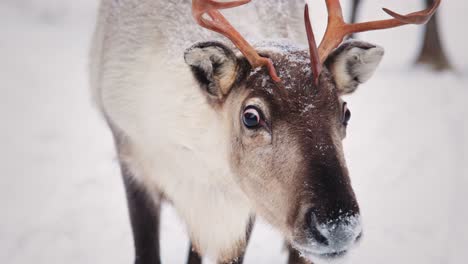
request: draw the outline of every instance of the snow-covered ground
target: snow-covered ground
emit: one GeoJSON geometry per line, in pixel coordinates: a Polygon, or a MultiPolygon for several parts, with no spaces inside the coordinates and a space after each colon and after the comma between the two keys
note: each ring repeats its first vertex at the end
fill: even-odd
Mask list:
{"type": "MultiPolygon", "coordinates": [[[[90,102],[86,68],[87,52],[94,23],[97,4],[95,0],[66,1],[60,0],[1,0],[0,5],[0,173],[0,263],[131,263],[133,251],[124,194],[110,133],[90,102]]],[[[438,74],[410,67],[417,50],[421,28],[413,26],[389,31],[364,34],[362,38],[381,44],[387,49],[385,61],[372,80],[348,100],[354,114],[345,144],[348,163],[365,221],[365,236],[363,242],[347,259],[345,263],[395,263],[454,264],[465,263],[468,256],[468,62],[468,38],[466,33],[468,1],[444,1],[440,14],[443,19],[442,30],[450,56],[457,68],[457,73],[438,74]]],[[[263,223],[257,225],[247,255],[246,263],[285,263],[286,254],[282,249],[282,239],[272,228],[263,223]]],[[[188,245],[183,226],[172,209],[164,207],[162,229],[162,254],[164,263],[184,263],[188,245]]],[[[388,6],[400,10],[413,10],[421,7],[422,1],[379,1],[365,1],[363,18],[380,18],[379,6],[388,6]]],[[[314,23],[323,25],[323,2],[313,11],[314,23]]]]}

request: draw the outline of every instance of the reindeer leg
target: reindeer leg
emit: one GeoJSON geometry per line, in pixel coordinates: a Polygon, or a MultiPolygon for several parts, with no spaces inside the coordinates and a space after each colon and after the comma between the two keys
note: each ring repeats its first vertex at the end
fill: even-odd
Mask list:
{"type": "Polygon", "coordinates": [[[194,249],[193,251],[193,246],[191,242],[190,245],[188,259],[187,264],[202,264],[202,258],[194,249]]]}
{"type": "Polygon", "coordinates": [[[131,173],[123,163],[121,167],[127,198],[128,206],[134,241],[135,253],[135,264],[160,264],[159,230],[160,216],[160,203],[156,204],[145,192],[142,187],[141,189],[136,183],[131,181],[131,173]]]}
{"type": "MultiPolygon", "coordinates": [[[[120,166],[126,193],[128,210],[133,234],[135,254],[134,264],[160,264],[159,232],[160,214],[160,204],[161,200],[156,201],[148,194],[144,188],[132,180],[134,177],[130,169],[123,160],[120,160],[120,166]]],[[[125,151],[125,142],[120,134],[110,125],[112,131],[114,136],[117,151],[119,154],[125,151]]]]}
{"type": "Polygon", "coordinates": [[[313,263],[308,261],[302,257],[301,258],[300,253],[289,245],[288,246],[289,256],[288,260],[288,264],[313,264],[313,263]]]}
{"type": "MultiPolygon", "coordinates": [[[[159,199],[155,200],[155,196],[150,196],[147,192],[144,187],[133,181],[134,177],[130,169],[124,161],[120,159],[120,167],[126,193],[128,210],[131,224],[134,242],[135,257],[134,264],[160,264],[159,230],[160,218],[160,206],[162,199],[160,194],[159,199]]],[[[113,134],[116,148],[120,158],[125,153],[126,145],[123,135],[108,120],[108,124],[113,134]]]]}

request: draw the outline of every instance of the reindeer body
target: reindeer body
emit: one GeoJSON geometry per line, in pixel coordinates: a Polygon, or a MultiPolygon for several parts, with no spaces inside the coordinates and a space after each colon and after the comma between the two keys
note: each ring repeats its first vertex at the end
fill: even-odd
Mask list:
{"type": "MultiPolygon", "coordinates": [[[[136,263],[159,263],[159,206],[163,200],[170,202],[186,224],[193,245],[197,252],[220,262],[241,262],[254,216],[260,215],[281,232],[292,247],[291,263],[297,263],[299,252],[308,258],[333,258],[345,254],[361,236],[359,207],[351,186],[342,146],[351,113],[340,95],[354,92],[359,85],[370,78],[383,56],[383,48],[360,41],[346,42],[332,52],[323,53],[323,68],[320,75],[311,72],[309,50],[299,45],[305,41],[302,0],[272,0],[256,1],[233,12],[226,11],[227,16],[243,34],[258,41],[257,51],[270,58],[282,79],[282,83],[274,82],[263,68],[252,68],[247,59],[220,37],[197,26],[191,17],[191,0],[102,0],[91,53],[91,85],[94,98],[113,133],[125,183],[135,243],[136,263]],[[286,44],[277,38],[286,38],[297,44],[286,44]],[[276,41],[262,41],[271,37],[276,41]]],[[[210,1],[197,0],[195,5],[210,1]]]]}
{"type": "MultiPolygon", "coordinates": [[[[228,132],[219,127],[219,114],[206,103],[206,99],[200,92],[183,58],[184,50],[196,41],[222,39],[217,35],[209,32],[196,25],[192,20],[190,1],[134,0],[103,0],[101,6],[91,56],[92,87],[95,100],[111,126],[118,143],[119,158],[131,172],[132,180],[142,187],[155,204],[159,205],[162,193],[165,200],[170,201],[187,224],[190,235],[199,252],[221,259],[239,254],[245,245],[246,231],[254,210],[245,195],[237,187],[227,160],[228,146],[224,143],[228,132]]],[[[244,20],[244,32],[257,33],[262,31],[244,20]]],[[[267,12],[268,5],[258,5],[256,10],[244,8],[248,12],[267,12]]],[[[269,32],[273,35],[287,34],[284,23],[277,33],[269,32]]],[[[258,17],[257,13],[241,19],[258,17]]],[[[302,1],[281,1],[285,4],[302,1]]],[[[298,7],[297,14],[302,12],[298,7]]]]}

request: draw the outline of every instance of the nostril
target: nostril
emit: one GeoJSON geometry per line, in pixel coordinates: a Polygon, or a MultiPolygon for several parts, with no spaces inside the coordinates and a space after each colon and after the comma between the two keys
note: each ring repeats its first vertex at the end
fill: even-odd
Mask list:
{"type": "Polygon", "coordinates": [[[329,242],[327,238],[319,231],[317,217],[314,209],[310,209],[306,214],[306,224],[310,234],[317,243],[327,246],[329,245],[329,242]]]}

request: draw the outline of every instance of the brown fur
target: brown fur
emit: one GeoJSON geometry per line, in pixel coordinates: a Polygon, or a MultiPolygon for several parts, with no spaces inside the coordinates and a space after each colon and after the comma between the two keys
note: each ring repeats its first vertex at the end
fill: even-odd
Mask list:
{"type": "Polygon", "coordinates": [[[303,218],[304,210],[313,207],[319,211],[319,221],[324,222],[338,217],[342,214],[359,214],[359,209],[350,182],[343,154],[341,141],[345,134],[345,127],[341,124],[342,101],[339,97],[340,93],[335,86],[331,75],[326,68],[321,76],[319,86],[314,85],[311,72],[303,69],[308,69],[308,54],[305,50],[286,54],[275,53],[263,54],[272,58],[279,73],[282,77],[282,84],[278,84],[269,79],[265,70],[254,71],[232,90],[227,100],[231,112],[237,113],[232,121],[232,157],[235,171],[244,176],[238,180],[241,186],[251,199],[256,201],[257,209],[269,222],[282,229],[284,233],[291,237],[297,237],[301,233],[296,227],[305,225],[303,218]],[[246,103],[253,99],[262,103],[268,124],[271,128],[271,135],[266,131],[250,131],[242,126],[241,120],[237,119],[246,103]],[[293,64],[290,59],[292,56],[296,58],[293,64]]]}

